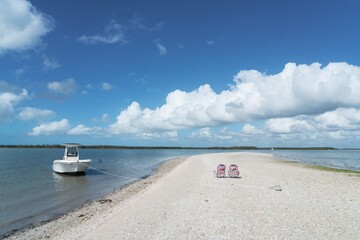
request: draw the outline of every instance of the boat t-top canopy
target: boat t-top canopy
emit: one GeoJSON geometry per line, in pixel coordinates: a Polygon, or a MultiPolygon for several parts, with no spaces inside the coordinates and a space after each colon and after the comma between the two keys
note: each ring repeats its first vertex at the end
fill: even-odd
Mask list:
{"type": "Polygon", "coordinates": [[[70,147],[77,147],[82,145],[78,143],[63,143],[65,144],[61,144],[61,146],[70,147]]]}

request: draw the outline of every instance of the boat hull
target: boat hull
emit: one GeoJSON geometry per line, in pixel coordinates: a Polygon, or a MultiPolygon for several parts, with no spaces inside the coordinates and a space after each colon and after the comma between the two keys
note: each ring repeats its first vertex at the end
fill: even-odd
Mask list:
{"type": "Polygon", "coordinates": [[[55,160],[53,163],[53,171],[57,173],[72,174],[83,174],[88,168],[91,163],[91,160],[89,159],[85,159],[83,160],[74,161],[66,160],[55,160]]]}

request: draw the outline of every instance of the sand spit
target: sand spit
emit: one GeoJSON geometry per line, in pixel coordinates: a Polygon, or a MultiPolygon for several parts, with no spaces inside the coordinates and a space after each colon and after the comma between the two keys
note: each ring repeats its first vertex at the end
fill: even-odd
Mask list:
{"type": "Polygon", "coordinates": [[[242,153],[220,153],[202,155],[166,162],[155,175],[140,181],[102,199],[90,203],[55,220],[32,229],[12,235],[8,239],[360,239],[360,176],[355,174],[321,171],[279,161],[266,154],[242,153]],[[214,178],[214,171],[218,163],[238,163],[241,178],[214,178]]]}

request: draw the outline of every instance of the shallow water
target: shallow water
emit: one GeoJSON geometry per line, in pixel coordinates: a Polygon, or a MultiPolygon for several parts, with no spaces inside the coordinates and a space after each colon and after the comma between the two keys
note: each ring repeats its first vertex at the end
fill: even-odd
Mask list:
{"type": "MultiPolygon", "coordinates": [[[[0,148],[0,236],[14,229],[21,228],[31,224],[36,224],[57,216],[88,201],[102,196],[135,180],[152,174],[159,164],[168,159],[178,157],[207,153],[222,152],[209,150],[167,150],[145,149],[80,149],[80,159],[92,159],[92,166],[104,172],[89,169],[85,176],[70,176],[53,173],[52,168],[52,160],[61,158],[63,154],[63,149],[28,149],[16,148],[12,149],[0,148]],[[102,173],[107,171],[110,175],[102,173]]],[[[310,164],[314,164],[360,171],[360,151],[329,151],[293,150],[289,151],[281,150],[272,151],[256,151],[254,152],[269,153],[283,159],[289,159],[310,164]]]]}
{"type": "Polygon", "coordinates": [[[308,164],[324,166],[335,168],[352,170],[356,171],[360,171],[360,150],[276,150],[267,152],[274,154],[273,155],[282,159],[294,160],[300,162],[308,164]]]}
{"type": "Polygon", "coordinates": [[[91,158],[92,162],[91,166],[102,171],[102,172],[91,169],[83,176],[70,176],[53,173],[52,168],[53,160],[62,158],[63,149],[52,149],[0,148],[0,236],[14,229],[41,222],[57,216],[88,201],[104,195],[137,179],[150,175],[161,162],[174,157],[204,153],[210,151],[198,150],[164,150],[94,149],[80,149],[80,159],[91,158]]]}

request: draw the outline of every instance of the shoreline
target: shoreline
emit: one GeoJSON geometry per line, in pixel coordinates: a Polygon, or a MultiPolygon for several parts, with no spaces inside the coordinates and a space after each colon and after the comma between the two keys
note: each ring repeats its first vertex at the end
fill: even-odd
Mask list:
{"type": "Polygon", "coordinates": [[[12,234],[7,239],[106,239],[110,238],[123,239],[213,239],[217,238],[224,239],[272,239],[308,239],[355,239],[360,238],[360,230],[356,229],[360,222],[360,180],[359,172],[340,172],[323,169],[315,169],[306,164],[281,160],[269,154],[235,152],[233,153],[213,153],[169,160],[163,163],[153,175],[135,182],[99,199],[85,205],[47,223],[12,234]],[[214,177],[213,171],[218,163],[234,163],[239,165],[241,179],[219,179],[214,177]],[[228,234],[232,227],[237,230],[232,238],[228,234]]]}
{"type": "Polygon", "coordinates": [[[0,237],[0,239],[48,239],[50,235],[53,235],[54,233],[61,232],[64,225],[70,225],[79,223],[95,215],[105,214],[113,206],[129,198],[148,187],[152,182],[161,177],[169,171],[184,161],[187,157],[179,157],[177,158],[167,160],[157,166],[154,172],[144,178],[139,179],[125,185],[101,197],[88,201],[77,207],[69,210],[59,215],[43,221],[37,224],[30,224],[22,228],[11,230],[0,237]]]}

